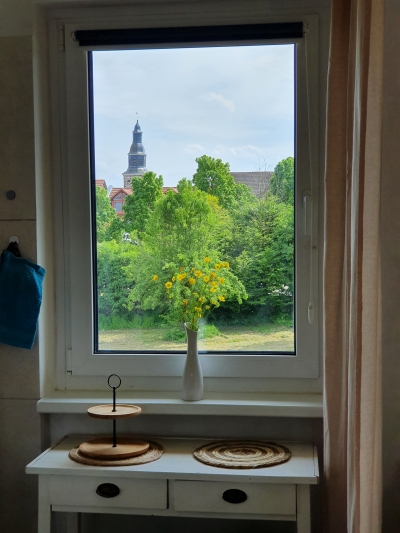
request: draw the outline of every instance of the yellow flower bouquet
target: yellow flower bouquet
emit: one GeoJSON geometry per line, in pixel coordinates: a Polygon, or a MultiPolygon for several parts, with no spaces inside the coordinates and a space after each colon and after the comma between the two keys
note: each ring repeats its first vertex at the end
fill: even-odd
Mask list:
{"type": "MultiPolygon", "coordinates": [[[[234,298],[240,303],[248,297],[243,285],[232,272],[228,261],[223,261],[207,256],[199,260],[188,261],[181,255],[179,264],[171,263],[164,266],[164,271],[169,274],[167,282],[162,275],[167,298],[174,311],[173,315],[178,319],[186,323],[188,327],[194,331],[198,331],[200,319],[205,319],[214,309],[219,307],[221,303],[234,298]]],[[[152,280],[155,284],[159,282],[159,276],[154,274],[152,280]]]]}

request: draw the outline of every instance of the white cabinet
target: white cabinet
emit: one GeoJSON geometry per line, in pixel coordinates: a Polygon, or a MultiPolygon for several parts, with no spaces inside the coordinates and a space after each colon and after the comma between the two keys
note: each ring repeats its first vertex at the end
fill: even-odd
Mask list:
{"type": "Polygon", "coordinates": [[[27,474],[39,474],[39,533],[50,533],[52,511],[75,513],[84,512],[123,514],[144,514],[166,516],[180,516],[297,521],[297,533],[310,533],[310,509],[309,486],[318,483],[318,464],[316,450],[312,443],[281,442],[291,450],[291,458],[288,462],[272,467],[236,470],[212,467],[199,462],[192,455],[193,449],[211,440],[167,439],[156,439],[164,448],[164,453],[159,460],[147,464],[121,467],[102,467],[81,465],[69,459],[68,452],[78,444],[88,439],[88,435],[66,437],[56,445],[46,451],[26,467],[27,474]]]}

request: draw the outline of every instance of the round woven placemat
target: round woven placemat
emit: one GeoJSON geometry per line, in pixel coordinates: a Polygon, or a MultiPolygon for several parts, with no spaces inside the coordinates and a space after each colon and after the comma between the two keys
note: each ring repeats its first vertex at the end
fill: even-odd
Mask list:
{"type": "Polygon", "coordinates": [[[87,457],[81,454],[79,450],[79,446],[74,447],[69,453],[69,458],[74,461],[85,465],[109,467],[116,466],[127,466],[144,464],[158,460],[163,455],[164,451],[162,445],[153,441],[147,441],[150,445],[149,450],[141,455],[123,459],[113,459],[103,460],[87,457]]]}
{"type": "Polygon", "coordinates": [[[286,462],[291,458],[291,451],[284,446],[269,442],[236,440],[228,441],[216,441],[202,446],[194,450],[193,454],[196,459],[205,464],[216,467],[238,469],[249,469],[273,466],[286,462]]]}

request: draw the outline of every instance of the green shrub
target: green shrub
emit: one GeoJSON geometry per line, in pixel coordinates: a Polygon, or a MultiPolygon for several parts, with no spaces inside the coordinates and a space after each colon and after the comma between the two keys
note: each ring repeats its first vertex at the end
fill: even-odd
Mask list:
{"type": "Polygon", "coordinates": [[[199,338],[202,339],[206,339],[215,337],[220,335],[220,332],[217,327],[213,324],[209,325],[206,325],[202,327],[200,327],[199,332],[199,338]]]}
{"type": "Polygon", "coordinates": [[[186,334],[184,330],[180,328],[172,328],[174,329],[170,329],[166,330],[162,337],[164,341],[169,341],[182,342],[186,340],[186,334]]]}

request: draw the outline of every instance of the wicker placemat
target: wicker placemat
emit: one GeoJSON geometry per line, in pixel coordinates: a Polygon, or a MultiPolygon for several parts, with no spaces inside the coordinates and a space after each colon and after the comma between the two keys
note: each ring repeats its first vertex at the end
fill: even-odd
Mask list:
{"type": "Polygon", "coordinates": [[[275,443],[258,441],[231,440],[229,441],[216,441],[202,446],[194,450],[193,454],[196,459],[205,464],[216,467],[238,469],[249,469],[273,466],[289,461],[291,454],[290,450],[283,446],[275,443]]]}
{"type": "Polygon", "coordinates": [[[152,441],[147,441],[150,445],[148,451],[141,455],[123,459],[102,460],[83,456],[79,450],[79,446],[73,448],[69,453],[69,458],[76,462],[87,465],[108,467],[115,466],[127,466],[144,464],[158,460],[163,455],[164,451],[163,447],[159,443],[152,441]]]}

